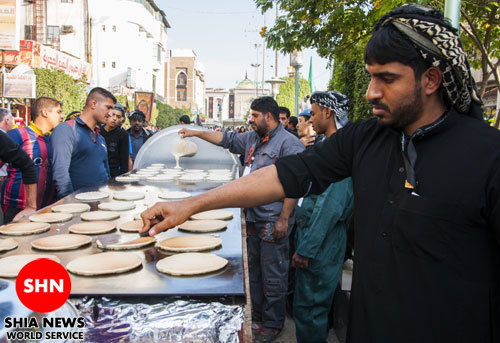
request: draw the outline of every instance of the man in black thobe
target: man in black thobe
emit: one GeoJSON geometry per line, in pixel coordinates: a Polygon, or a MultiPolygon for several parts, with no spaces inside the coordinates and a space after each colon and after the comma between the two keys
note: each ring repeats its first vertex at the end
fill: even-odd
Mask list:
{"type": "Polygon", "coordinates": [[[465,54],[455,30],[446,23],[438,11],[416,5],[406,5],[394,10],[379,20],[365,50],[366,68],[371,77],[366,96],[373,106],[375,118],[350,125],[320,144],[300,154],[279,159],[275,165],[186,201],[175,203],[159,203],[142,214],[145,231],[155,234],[186,220],[192,213],[221,207],[252,206],[286,197],[300,197],[310,193],[319,194],[333,183],[352,175],[354,194],[354,232],[355,250],[351,306],[351,317],[348,342],[376,342],[500,342],[500,133],[483,122],[479,99],[465,54]]]}

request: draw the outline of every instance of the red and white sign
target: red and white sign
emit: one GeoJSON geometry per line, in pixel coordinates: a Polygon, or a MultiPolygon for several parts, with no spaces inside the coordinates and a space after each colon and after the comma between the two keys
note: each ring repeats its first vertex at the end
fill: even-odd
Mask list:
{"type": "Polygon", "coordinates": [[[68,273],[62,265],[50,259],[42,258],[31,262],[22,268],[16,280],[16,292],[19,299],[27,308],[35,312],[45,313],[54,311],[62,307],[69,297],[71,289],[71,281],[68,273]]]}

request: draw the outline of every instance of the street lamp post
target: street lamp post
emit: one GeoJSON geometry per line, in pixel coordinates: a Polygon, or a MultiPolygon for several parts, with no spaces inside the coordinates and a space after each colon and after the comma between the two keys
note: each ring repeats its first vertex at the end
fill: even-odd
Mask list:
{"type": "Polygon", "coordinates": [[[273,77],[272,79],[266,81],[266,83],[270,83],[272,88],[272,95],[275,100],[276,98],[279,93],[280,84],[285,83],[285,81],[277,77],[273,77]]]}
{"type": "Polygon", "coordinates": [[[300,50],[294,50],[294,51],[291,56],[291,65],[294,67],[295,71],[295,113],[296,117],[298,117],[299,109],[298,102],[299,104],[299,69],[303,66],[302,55],[302,51],[300,50]]]}
{"type": "Polygon", "coordinates": [[[255,77],[256,96],[257,98],[258,96],[258,69],[260,66],[260,64],[259,63],[255,63],[250,65],[255,68],[256,68],[255,77]]]}

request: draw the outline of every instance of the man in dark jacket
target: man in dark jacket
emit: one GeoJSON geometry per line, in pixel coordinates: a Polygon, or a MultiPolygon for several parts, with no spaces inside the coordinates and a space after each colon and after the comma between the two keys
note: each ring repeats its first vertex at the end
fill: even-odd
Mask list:
{"type": "Polygon", "coordinates": [[[111,177],[115,177],[128,171],[129,151],[129,137],[127,132],[121,128],[121,124],[125,115],[126,111],[125,107],[117,103],[114,107],[111,113],[102,129],[101,134],[105,139],[108,150],[108,160],[111,177]]]}
{"type": "Polygon", "coordinates": [[[132,148],[131,158],[133,162],[134,162],[138,152],[142,146],[152,134],[144,127],[145,118],[145,114],[139,110],[134,110],[130,115],[129,119],[131,128],[127,130],[128,134],[129,134],[132,148]]]}

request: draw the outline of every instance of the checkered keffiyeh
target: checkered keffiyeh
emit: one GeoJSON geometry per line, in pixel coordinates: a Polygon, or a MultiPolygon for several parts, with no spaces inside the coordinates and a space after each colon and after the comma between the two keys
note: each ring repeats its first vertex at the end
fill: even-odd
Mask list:
{"type": "Polygon", "coordinates": [[[471,75],[470,68],[464,49],[455,29],[445,23],[440,12],[434,9],[414,4],[407,4],[392,11],[380,19],[375,26],[375,31],[386,25],[391,24],[410,40],[428,65],[437,67],[442,71],[443,77],[442,84],[445,90],[445,95],[453,107],[459,112],[477,116],[477,110],[482,104],[474,81],[471,75]],[[471,106],[473,104],[479,106],[471,106]]]}
{"type": "Polygon", "coordinates": [[[311,96],[310,100],[311,104],[317,103],[316,104],[323,107],[330,108],[335,115],[337,126],[337,130],[344,126],[348,123],[348,105],[349,101],[348,97],[341,93],[334,91],[328,91],[326,92],[314,92],[311,96]]]}

